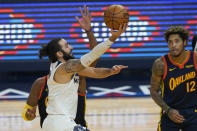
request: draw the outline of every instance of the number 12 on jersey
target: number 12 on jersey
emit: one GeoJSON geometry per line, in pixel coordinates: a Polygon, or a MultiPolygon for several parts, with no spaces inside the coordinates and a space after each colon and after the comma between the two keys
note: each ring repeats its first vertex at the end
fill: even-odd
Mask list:
{"type": "Polygon", "coordinates": [[[195,91],[196,89],[195,90],[196,82],[194,81],[190,81],[192,82],[187,82],[186,85],[187,93],[195,91]]]}

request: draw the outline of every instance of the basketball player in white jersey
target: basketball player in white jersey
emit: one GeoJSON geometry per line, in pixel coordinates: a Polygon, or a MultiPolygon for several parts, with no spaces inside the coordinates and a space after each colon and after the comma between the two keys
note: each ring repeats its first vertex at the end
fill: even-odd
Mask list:
{"type": "MultiPolygon", "coordinates": [[[[31,121],[35,119],[36,117],[36,110],[37,106],[38,106],[40,118],[40,127],[42,128],[43,123],[46,117],[47,117],[46,106],[47,108],[48,90],[47,82],[48,78],[48,75],[43,77],[38,78],[33,82],[32,87],[25,106],[22,113],[22,116],[25,121],[31,121]]],[[[75,120],[76,123],[86,127],[88,126],[86,120],[85,121],[86,99],[86,78],[81,76],[80,77],[79,81],[78,95],[78,99],[77,112],[75,120]]],[[[92,30],[90,29],[86,30],[85,31],[89,40],[88,45],[89,43],[89,49],[92,50],[97,44],[97,42],[92,30]]],[[[88,15],[86,16],[82,16],[82,18],[86,19],[89,21],[91,21],[91,20],[90,16],[88,15]],[[87,19],[87,17],[89,17],[90,19],[87,19]]],[[[97,62],[97,61],[96,61],[90,66],[95,67],[97,62]]]]}
{"type": "MultiPolygon", "coordinates": [[[[128,24],[125,24],[120,26],[119,30],[117,32],[111,31],[111,37],[107,40],[99,44],[91,51],[83,56],[79,59],[74,59],[72,52],[72,47],[67,41],[62,38],[58,38],[54,39],[47,44],[47,46],[43,47],[40,51],[40,57],[44,56],[48,56],[50,63],[51,63],[50,68],[50,75],[47,84],[49,89],[47,111],[48,115],[45,120],[43,124],[43,130],[48,131],[87,131],[84,128],[76,124],[74,121],[76,115],[77,107],[77,100],[78,92],[79,78],[77,75],[89,77],[94,78],[104,78],[119,73],[123,69],[128,67],[121,65],[116,65],[111,68],[100,68],[88,67],[102,55],[127,28],[128,24]]],[[[78,22],[88,31],[91,27],[91,22],[86,19],[81,20],[77,17],[78,22]]],[[[86,7],[85,9],[85,16],[89,16],[89,13],[86,7]]]]}

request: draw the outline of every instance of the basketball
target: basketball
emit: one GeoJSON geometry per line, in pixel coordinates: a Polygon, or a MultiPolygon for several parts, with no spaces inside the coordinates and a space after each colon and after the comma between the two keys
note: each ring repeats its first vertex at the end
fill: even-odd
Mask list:
{"type": "Polygon", "coordinates": [[[104,15],[104,21],[107,27],[112,29],[114,30],[118,30],[120,25],[126,23],[130,22],[129,21],[129,15],[127,10],[124,6],[120,5],[112,5],[110,6],[105,10],[104,15]]]}

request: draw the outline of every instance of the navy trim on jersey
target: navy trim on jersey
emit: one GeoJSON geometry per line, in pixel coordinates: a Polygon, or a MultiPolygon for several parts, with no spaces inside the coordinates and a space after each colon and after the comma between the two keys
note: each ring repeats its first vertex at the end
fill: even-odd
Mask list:
{"type": "Polygon", "coordinates": [[[46,83],[47,83],[48,76],[45,76],[44,79],[43,84],[44,84],[42,88],[41,89],[40,95],[41,93],[40,98],[38,102],[38,105],[40,117],[40,125],[42,129],[42,125],[44,121],[44,120],[47,116],[48,115],[46,111],[47,104],[48,94],[48,88],[46,83]]]}

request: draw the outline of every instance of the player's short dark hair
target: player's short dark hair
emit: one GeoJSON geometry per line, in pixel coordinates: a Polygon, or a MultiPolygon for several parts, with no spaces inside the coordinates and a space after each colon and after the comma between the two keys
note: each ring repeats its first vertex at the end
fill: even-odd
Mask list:
{"type": "Polygon", "coordinates": [[[168,43],[169,36],[173,34],[177,34],[181,37],[184,42],[184,40],[188,41],[189,35],[189,31],[186,29],[180,26],[176,26],[168,28],[168,30],[164,33],[165,39],[168,43]]]}
{"type": "Polygon", "coordinates": [[[56,38],[52,40],[47,44],[48,45],[42,47],[39,51],[39,57],[41,60],[43,56],[48,56],[50,62],[54,63],[55,62],[58,60],[56,53],[59,51],[61,51],[61,46],[58,44],[61,39],[64,39],[62,38],[56,38]]]}

